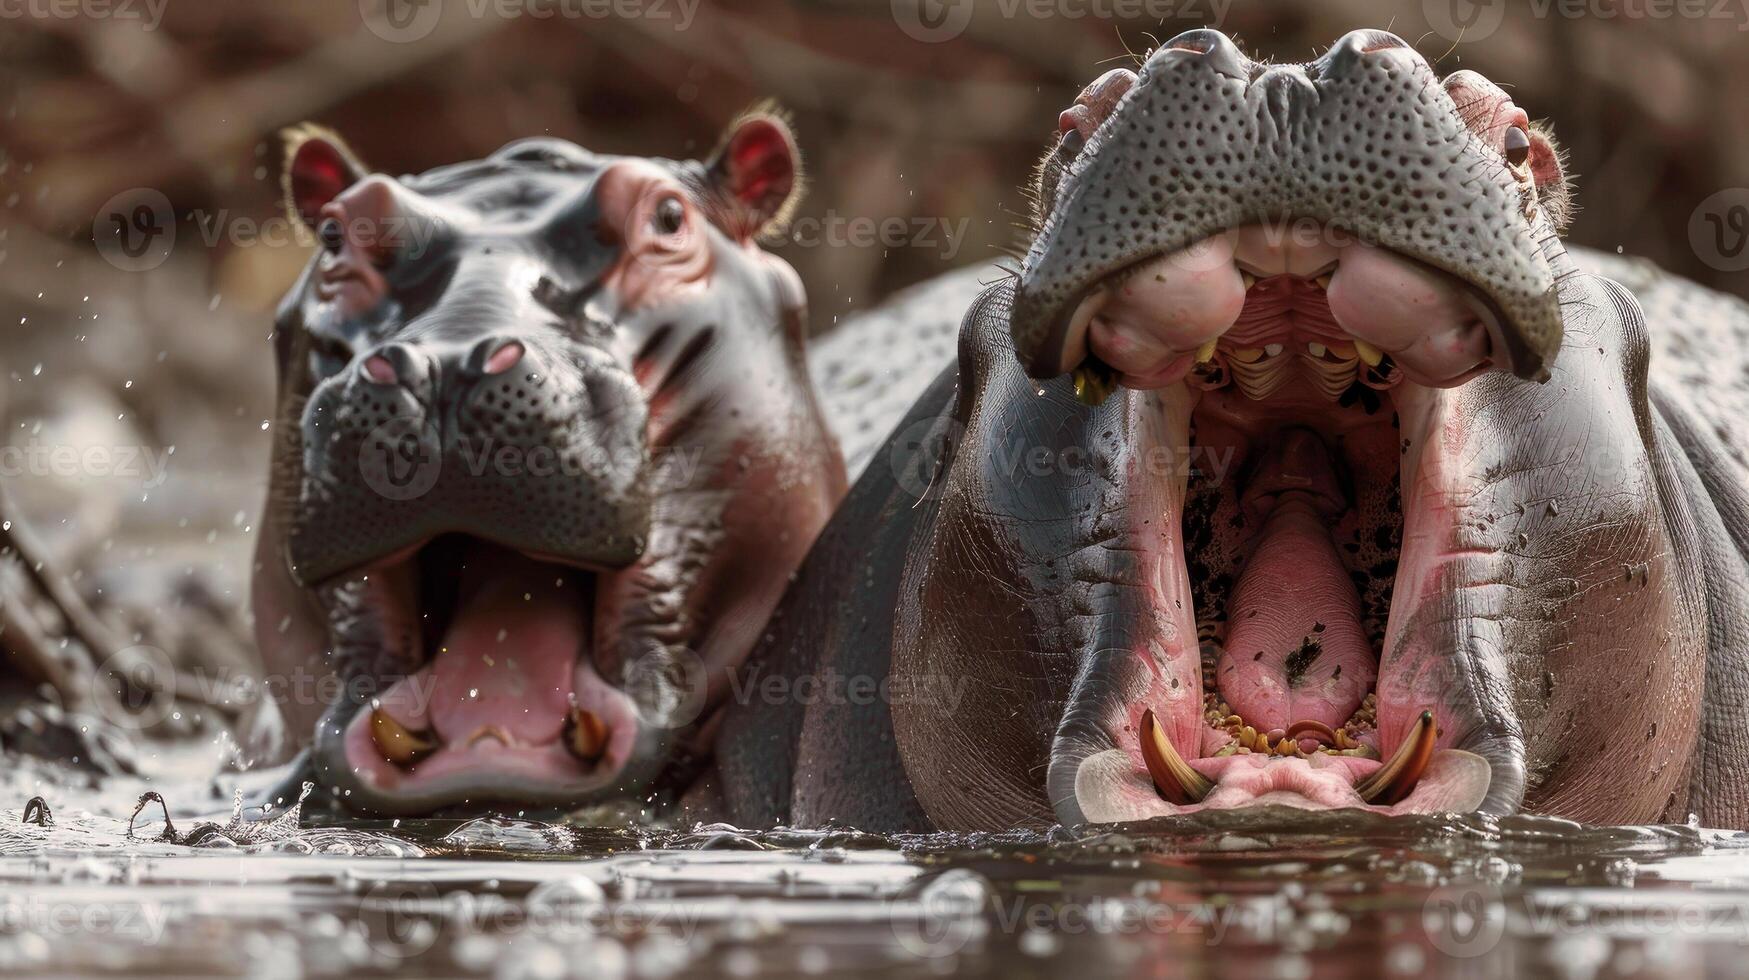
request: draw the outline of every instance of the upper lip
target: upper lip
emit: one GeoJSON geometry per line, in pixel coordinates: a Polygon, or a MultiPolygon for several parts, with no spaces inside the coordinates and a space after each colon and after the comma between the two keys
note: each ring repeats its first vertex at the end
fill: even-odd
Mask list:
{"type": "MultiPolygon", "coordinates": [[[[1298,158],[1310,150],[1285,139],[1269,142],[1284,149],[1279,155],[1260,153],[1243,162],[1246,177],[1222,188],[1219,207],[1150,211],[1150,190],[1124,163],[1126,155],[1171,153],[1149,142],[1145,147],[1130,145],[1131,138],[1149,141],[1169,114],[1174,72],[1187,70],[1188,59],[1201,59],[1241,92],[1249,82],[1232,76],[1230,61],[1245,61],[1228,39],[1217,36],[1190,47],[1167,45],[1152,54],[1140,80],[1126,95],[1060,186],[1052,213],[1025,258],[1015,290],[1011,320],[1029,375],[1051,378],[1074,366],[1061,364],[1056,346],[1072,313],[1093,285],[1148,257],[1175,251],[1240,223],[1277,220],[1280,209],[1267,198],[1269,187],[1317,184],[1320,171],[1298,158]],[[1114,201],[1135,202],[1123,208],[1128,234],[1108,243],[1104,238],[1119,219],[1101,210],[1114,201]],[[1151,117],[1150,125],[1129,125],[1138,115],[1151,117]],[[1282,169],[1278,180],[1255,170],[1282,169]],[[1086,214],[1085,229],[1073,217],[1086,214]]],[[[1535,236],[1513,233],[1524,221],[1515,183],[1511,193],[1484,180],[1450,189],[1461,201],[1462,222],[1507,233],[1470,233],[1479,253],[1483,243],[1504,252],[1485,276],[1474,259],[1459,259],[1428,244],[1410,217],[1335,213],[1336,194],[1321,195],[1301,186],[1301,216],[1351,228],[1356,235],[1463,279],[1484,299],[1500,333],[1496,343],[1503,365],[1521,377],[1541,380],[1561,341],[1561,318],[1552,265],[1535,236]]],[[[1325,90],[1326,77],[1307,82],[1324,93],[1314,112],[1339,113],[1345,109],[1339,89],[1325,90]]],[[[1345,43],[1344,58],[1372,56],[1373,47],[1345,43]]],[[[1169,159],[1146,171],[1156,175],[1171,169],[1169,159]]],[[[1242,111],[1232,125],[1245,125],[1242,111]]],[[[1452,126],[1464,126],[1454,111],[1452,126]]]]}

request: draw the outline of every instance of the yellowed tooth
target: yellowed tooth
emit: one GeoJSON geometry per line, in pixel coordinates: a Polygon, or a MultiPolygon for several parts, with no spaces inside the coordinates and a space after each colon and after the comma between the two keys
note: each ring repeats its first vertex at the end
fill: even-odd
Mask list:
{"type": "Polygon", "coordinates": [[[370,721],[372,741],[386,760],[400,768],[408,768],[438,748],[438,742],[430,732],[413,732],[380,708],[373,709],[370,721]]]}
{"type": "Polygon", "coordinates": [[[1354,343],[1357,354],[1368,366],[1376,367],[1382,359],[1382,353],[1378,348],[1363,340],[1355,338],[1354,343]]]}
{"type": "Polygon", "coordinates": [[[1315,281],[1321,289],[1328,290],[1333,276],[1327,272],[1326,274],[1316,277],[1315,281]]]}
{"type": "Polygon", "coordinates": [[[1234,359],[1244,363],[1253,363],[1262,358],[1264,353],[1261,348],[1242,348],[1233,351],[1231,355],[1234,359]]]}
{"type": "Polygon", "coordinates": [[[595,712],[572,706],[566,724],[566,744],[574,755],[586,762],[596,762],[605,752],[609,739],[609,731],[604,721],[595,712]]]}
{"type": "Polygon", "coordinates": [[[1242,282],[1244,287],[1247,291],[1254,286],[1257,281],[1257,277],[1251,273],[1241,270],[1242,282]]]}
{"type": "Polygon", "coordinates": [[[1314,358],[1322,358],[1325,354],[1327,350],[1326,345],[1316,342],[1309,342],[1307,346],[1308,351],[1314,358]]]}
{"type": "Polygon", "coordinates": [[[1297,744],[1294,740],[1284,737],[1276,744],[1275,751],[1278,756],[1290,756],[1295,754],[1299,751],[1297,744]]]}
{"type": "Polygon", "coordinates": [[[1172,745],[1150,709],[1144,711],[1141,721],[1141,748],[1144,761],[1154,784],[1161,796],[1170,802],[1182,805],[1200,802],[1213,787],[1212,783],[1185,762],[1172,745]]]}
{"type": "Polygon", "coordinates": [[[1074,392],[1078,400],[1085,404],[1097,407],[1106,399],[1117,386],[1117,377],[1111,368],[1095,358],[1090,357],[1073,371],[1074,392]]]}
{"type": "Polygon", "coordinates": [[[1354,789],[1366,802],[1381,805],[1390,805],[1400,802],[1407,797],[1426,770],[1434,750],[1436,733],[1432,711],[1423,711],[1393,756],[1370,776],[1357,782],[1354,789]]]}
{"type": "Polygon", "coordinates": [[[1254,747],[1258,734],[1252,726],[1246,725],[1241,730],[1239,736],[1239,742],[1247,747],[1254,747]]]}
{"type": "Polygon", "coordinates": [[[1196,352],[1196,363],[1206,363],[1211,361],[1216,349],[1219,337],[1209,339],[1196,352]]]}

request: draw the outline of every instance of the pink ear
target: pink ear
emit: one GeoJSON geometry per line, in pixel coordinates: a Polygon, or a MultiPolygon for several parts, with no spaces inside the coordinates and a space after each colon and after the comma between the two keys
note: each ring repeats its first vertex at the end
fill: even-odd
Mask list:
{"type": "Polygon", "coordinates": [[[323,206],[366,175],[365,169],[338,137],[311,127],[300,127],[286,131],[287,155],[284,176],[284,185],[288,209],[313,228],[318,224],[323,206]]]}
{"type": "Polygon", "coordinates": [[[757,114],[742,119],[729,134],[710,166],[711,173],[720,190],[732,226],[728,230],[741,237],[751,238],[782,217],[798,191],[800,180],[800,160],[793,136],[785,123],[776,116],[757,114]]]}
{"type": "Polygon", "coordinates": [[[1533,128],[1529,134],[1531,150],[1529,160],[1530,171],[1539,190],[1555,185],[1564,185],[1565,178],[1559,152],[1548,137],[1540,131],[1533,128]]]}

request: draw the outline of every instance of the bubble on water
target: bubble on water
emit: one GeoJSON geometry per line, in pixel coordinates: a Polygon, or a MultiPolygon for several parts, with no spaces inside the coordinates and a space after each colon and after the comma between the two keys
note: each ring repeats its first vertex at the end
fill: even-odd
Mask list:
{"type": "MultiPolygon", "coordinates": [[[[568,962],[566,954],[557,947],[548,943],[533,944],[523,943],[512,947],[493,975],[498,980],[558,980],[568,975],[568,962]]],[[[590,976],[611,977],[615,975],[595,969],[592,961],[590,976]]]]}
{"type": "Polygon", "coordinates": [[[1438,868],[1428,862],[1420,861],[1410,861],[1405,863],[1399,868],[1390,877],[1403,883],[1430,886],[1438,884],[1441,876],[1438,868]]]}
{"type": "Polygon", "coordinates": [[[809,945],[804,947],[797,953],[797,964],[800,971],[808,975],[820,975],[825,973],[830,969],[831,963],[829,954],[819,946],[809,945]]]}
{"type": "Polygon", "coordinates": [[[1609,960],[1613,947],[1612,938],[1601,933],[1572,933],[1556,937],[1544,950],[1544,963],[1549,975],[1571,980],[1592,980],[1609,960]]]}
{"type": "Polygon", "coordinates": [[[1518,879],[1522,872],[1522,867],[1517,863],[1495,855],[1481,857],[1476,863],[1475,868],[1477,878],[1484,882],[1497,885],[1505,884],[1518,879]]]}
{"type": "Polygon", "coordinates": [[[1025,955],[1037,958],[1051,957],[1060,951],[1062,945],[1060,937],[1048,931],[1034,929],[1023,933],[1018,944],[1020,951],[1025,955]]]}
{"type": "Polygon", "coordinates": [[[579,875],[544,882],[533,890],[527,898],[527,913],[531,921],[550,931],[577,934],[587,932],[593,920],[606,909],[607,896],[601,885],[589,877],[579,875]]]}
{"type": "Polygon", "coordinates": [[[1310,962],[1305,956],[1297,954],[1289,954],[1277,958],[1270,967],[1269,975],[1280,980],[1309,980],[1312,973],[1312,967],[1310,962]]]}
{"type": "Polygon", "coordinates": [[[468,971],[483,972],[504,953],[505,943],[501,939],[476,933],[471,933],[460,937],[450,946],[450,955],[457,965],[468,971]]]}
{"type": "Polygon", "coordinates": [[[1425,965],[1425,955],[1420,947],[1406,942],[1395,946],[1388,951],[1386,958],[1386,970],[1393,974],[1408,976],[1417,976],[1422,973],[1425,965]]]}
{"type": "Polygon", "coordinates": [[[1603,877],[1609,884],[1619,887],[1632,887],[1637,876],[1638,864],[1633,860],[1625,857],[1611,860],[1604,866],[1603,877]]]}

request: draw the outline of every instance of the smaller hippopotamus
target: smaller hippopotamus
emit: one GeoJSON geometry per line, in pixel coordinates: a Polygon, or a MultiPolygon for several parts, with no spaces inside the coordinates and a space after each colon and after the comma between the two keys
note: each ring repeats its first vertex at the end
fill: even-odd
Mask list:
{"type": "Polygon", "coordinates": [[[707,790],[712,737],[729,670],[742,662],[799,562],[846,489],[843,466],[805,372],[805,297],[793,269],[757,245],[781,230],[803,184],[795,139],[777,113],[755,110],[734,123],[706,161],[600,155],[559,139],[523,139],[483,159],[398,178],[370,172],[336,135],[305,125],[287,133],[285,204],[321,247],[277,312],[278,422],[252,596],[259,646],[291,726],[313,736],[288,788],[309,777],[325,798],[359,814],[408,815],[488,807],[560,810],[621,802],[635,809],[707,790]]]}
{"type": "Polygon", "coordinates": [[[1560,238],[1570,193],[1555,143],[1500,86],[1469,70],[1442,77],[1400,37],[1357,30],[1305,65],[1256,63],[1219,31],[1190,31],[1092,85],[1063,115],[1038,177],[1035,233],[1020,268],[970,302],[957,358],[901,421],[809,556],[752,668],[774,674],[873,679],[884,696],[730,715],[718,753],[732,815],[743,824],[844,822],[862,828],[971,830],[1109,822],[1254,806],[1549,814],[1605,824],[1698,818],[1712,826],[1749,827],[1749,626],[1749,437],[1720,422],[1744,414],[1749,306],[1569,250],[1560,238]],[[832,778],[851,759],[857,778],[832,778]]]}

